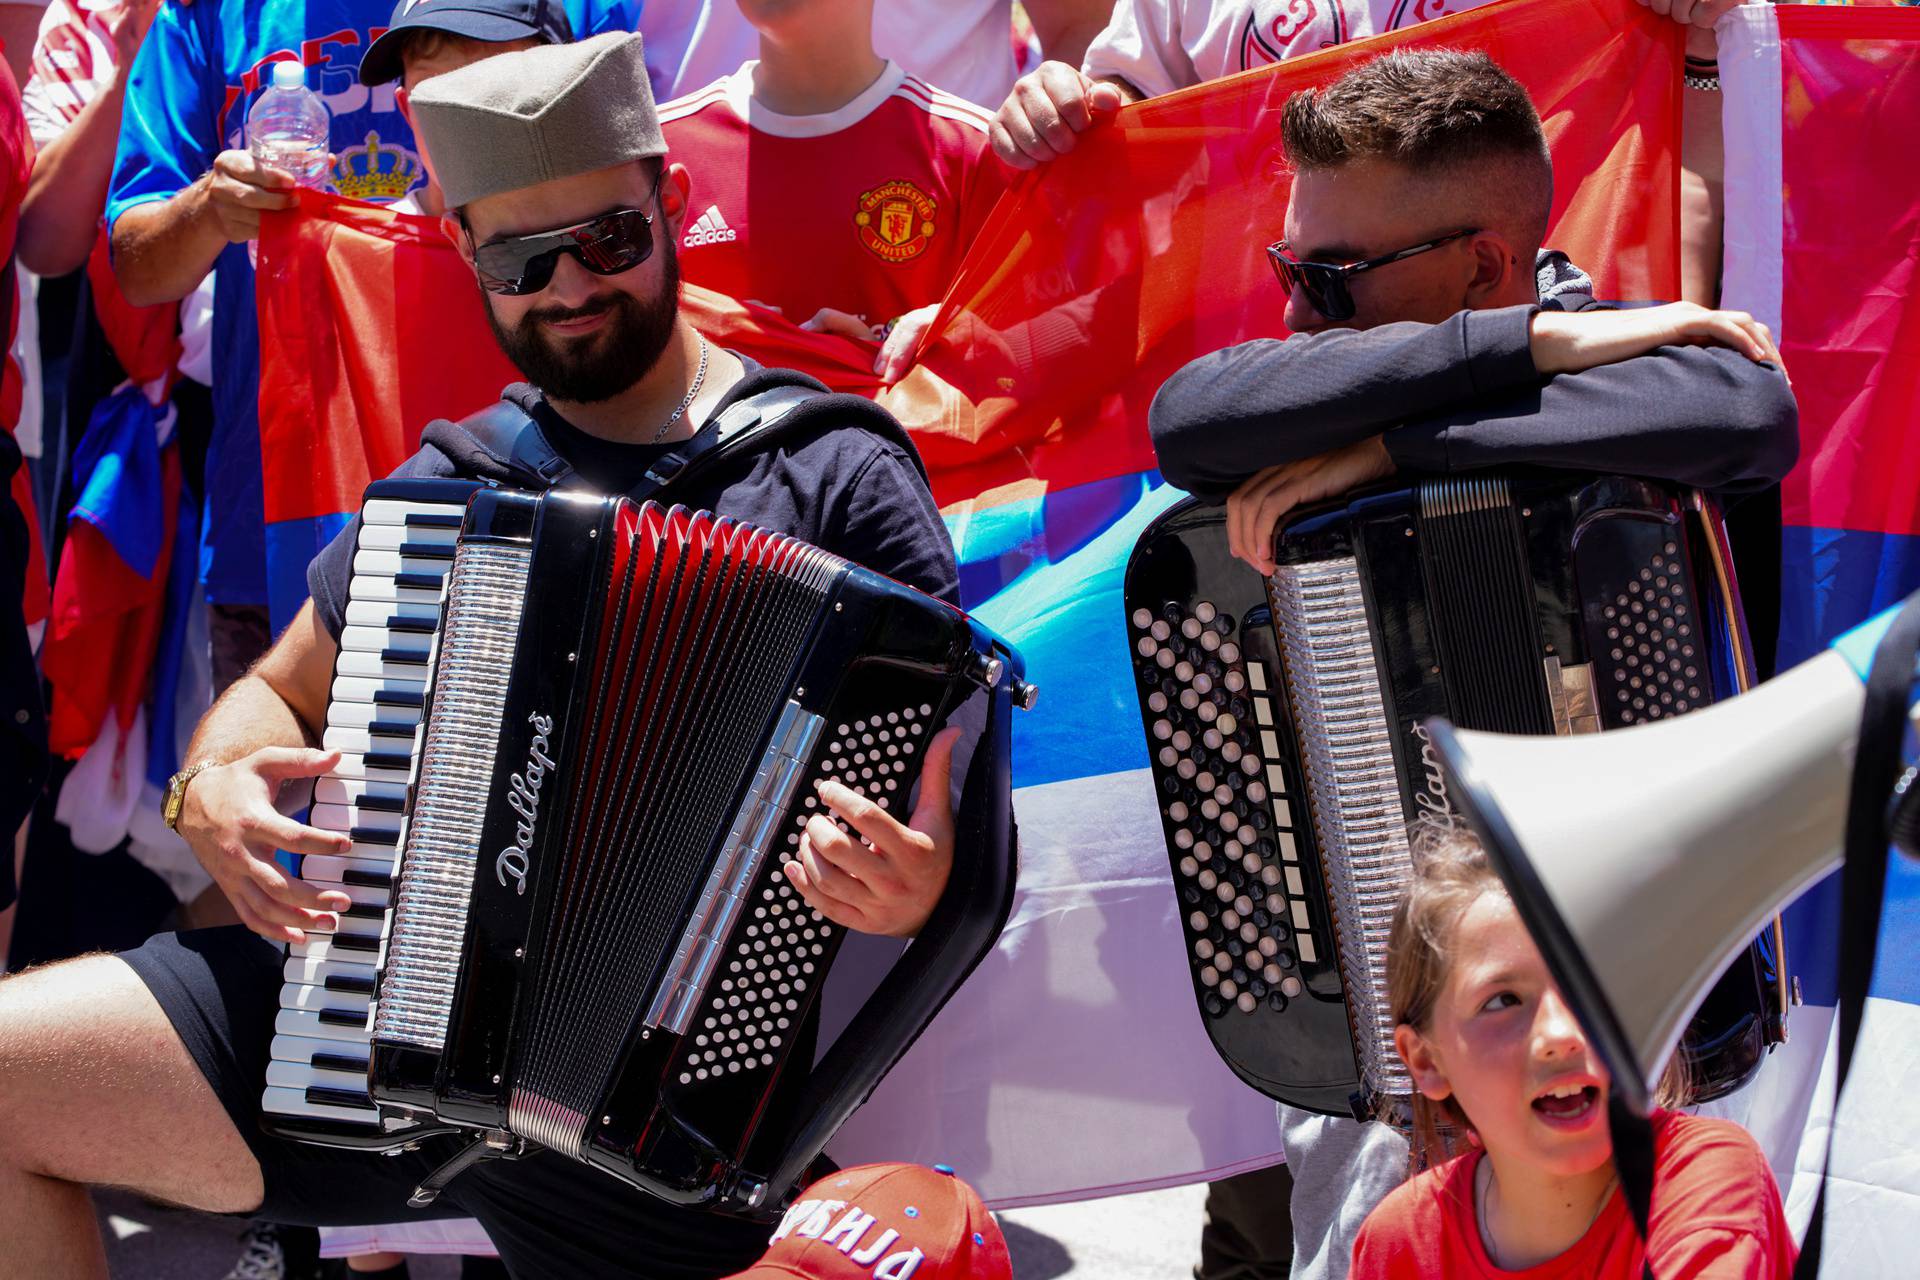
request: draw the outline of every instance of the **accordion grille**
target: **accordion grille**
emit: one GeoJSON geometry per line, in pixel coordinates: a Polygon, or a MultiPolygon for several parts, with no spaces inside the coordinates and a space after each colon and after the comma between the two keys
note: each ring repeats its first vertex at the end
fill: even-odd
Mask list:
{"type": "Polygon", "coordinates": [[[1360,568],[1352,557],[1281,566],[1272,579],[1272,597],[1290,699],[1302,746],[1311,812],[1330,895],[1352,1030],[1366,1081],[1376,1093],[1405,1095],[1412,1086],[1393,1043],[1394,1024],[1386,986],[1386,959],[1393,912],[1412,870],[1392,742],[1367,617],[1360,568]]]}
{"type": "Polygon", "coordinates": [[[639,516],[623,515],[590,687],[594,693],[573,746],[575,778],[561,842],[567,864],[556,880],[508,1112],[511,1128],[565,1154],[580,1154],[590,1116],[614,1078],[636,1018],[674,975],[673,959],[711,872],[712,843],[728,831],[739,801],[737,783],[753,778],[818,616],[846,562],[799,543],[708,516],[647,511],[639,516]]]}
{"type": "Polygon", "coordinates": [[[474,799],[489,793],[531,557],[524,547],[476,543],[459,547],[450,577],[431,712],[421,762],[415,803],[407,825],[391,940],[382,977],[374,1028],[376,1037],[435,1050],[442,1049],[458,975],[484,810],[474,799]]]}

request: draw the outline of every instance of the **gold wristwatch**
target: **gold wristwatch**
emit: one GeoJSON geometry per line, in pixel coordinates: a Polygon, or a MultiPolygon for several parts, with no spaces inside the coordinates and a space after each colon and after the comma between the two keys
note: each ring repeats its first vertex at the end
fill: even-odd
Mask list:
{"type": "Polygon", "coordinates": [[[217,762],[212,760],[206,760],[189,767],[173,775],[168,782],[162,808],[163,821],[168,828],[177,832],[177,825],[183,809],[186,786],[194,777],[217,762]]]}

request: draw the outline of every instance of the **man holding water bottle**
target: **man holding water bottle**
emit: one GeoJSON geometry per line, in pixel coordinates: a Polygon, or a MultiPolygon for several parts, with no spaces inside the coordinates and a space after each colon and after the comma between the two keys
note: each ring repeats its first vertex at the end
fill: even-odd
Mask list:
{"type": "MultiPolygon", "coordinates": [[[[240,675],[270,642],[257,408],[259,373],[253,268],[242,245],[257,237],[263,212],[293,207],[299,183],[293,173],[255,158],[246,145],[248,111],[272,82],[273,63],[291,61],[329,114],[328,161],[319,161],[310,183],[358,198],[393,202],[426,183],[426,171],[392,84],[364,85],[358,72],[362,59],[390,24],[392,0],[202,0],[162,6],[134,65],[107,210],[116,274],[128,299],[138,305],[182,298],[214,270],[214,425],[206,461],[202,558],[216,694],[240,675]]],[[[521,0],[529,36],[549,6],[563,8],[576,36],[634,28],[637,0],[521,0]]],[[[468,8],[464,0],[416,0],[408,19],[427,9],[468,8]]]]}

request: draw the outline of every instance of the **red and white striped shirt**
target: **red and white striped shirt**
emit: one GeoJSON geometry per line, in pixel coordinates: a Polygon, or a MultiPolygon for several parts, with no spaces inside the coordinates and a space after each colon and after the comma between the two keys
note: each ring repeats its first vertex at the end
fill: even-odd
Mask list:
{"type": "Polygon", "coordinates": [[[678,249],[684,279],[728,295],[777,307],[789,320],[804,324],[823,306],[853,314],[876,326],[941,299],[1008,178],[986,142],[990,114],[889,64],[874,85],[833,113],[800,117],[773,112],[753,98],[753,61],[739,71],[659,109],[670,161],[686,164],[691,174],[692,199],[678,249]]]}

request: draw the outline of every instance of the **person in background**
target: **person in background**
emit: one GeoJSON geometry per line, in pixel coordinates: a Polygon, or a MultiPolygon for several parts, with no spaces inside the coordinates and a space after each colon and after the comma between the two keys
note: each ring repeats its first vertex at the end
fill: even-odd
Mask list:
{"type": "MultiPolygon", "coordinates": [[[[1111,18],[1078,64],[1053,58],[1020,80],[999,108],[994,135],[994,147],[1008,163],[1026,169],[1072,150],[1076,133],[1111,115],[1120,105],[1477,7],[1487,0],[1447,0],[1414,6],[1403,0],[1335,0],[1327,5],[1300,4],[1298,0],[1117,0],[1111,18]]],[[[1682,192],[1683,300],[1712,306],[1719,294],[1721,153],[1713,24],[1740,0],[1638,0],[1688,28],[1682,192]]]]}
{"type": "MultiPolygon", "coordinates": [[[[1017,71],[1010,37],[1012,0],[888,0],[879,7],[871,39],[882,56],[898,63],[908,71],[975,104],[991,108],[1005,98],[1017,71]]],[[[661,102],[690,93],[729,73],[755,55],[756,31],[736,0],[677,0],[643,6],[639,28],[646,41],[648,66],[656,96],[661,102]]],[[[1114,0],[1026,0],[1023,6],[1044,55],[1077,65],[1090,40],[1107,21],[1114,0]]]]}
{"type": "MultiPolygon", "coordinates": [[[[18,868],[16,839],[47,775],[47,735],[40,681],[28,626],[28,602],[35,576],[46,572],[37,555],[31,506],[17,500],[25,479],[22,456],[12,435],[21,403],[21,376],[11,359],[0,355],[0,758],[10,762],[0,779],[0,968],[2,972],[10,938],[18,868]]],[[[16,320],[12,304],[13,250],[17,217],[34,161],[34,151],[22,110],[19,90],[11,71],[0,67],[0,286],[0,298],[4,298],[5,349],[11,348],[16,320]]],[[[44,599],[44,580],[37,597],[44,599]]]]}
{"type": "Polygon", "coordinates": [[[661,107],[660,116],[669,151],[693,173],[702,207],[680,241],[683,277],[694,284],[772,308],[806,327],[883,344],[874,366],[886,383],[904,374],[913,347],[1003,189],[1004,172],[987,147],[988,113],[920,79],[877,54],[872,38],[876,0],[740,0],[740,10],[760,34],[760,57],[700,90],[661,107]]]}
{"type": "MultiPolygon", "coordinates": [[[[1273,534],[1291,510],[1393,474],[1525,465],[1626,472],[1741,496],[1779,481],[1798,455],[1797,412],[1770,334],[1750,316],[1681,304],[1619,311],[1594,300],[1589,277],[1542,243],[1552,202],[1553,173],[1537,114],[1524,89],[1483,54],[1393,51],[1358,66],[1324,89],[1294,93],[1280,113],[1281,144],[1294,177],[1279,240],[1267,250],[1286,297],[1287,338],[1247,341],[1200,358],[1177,372],[1158,391],[1148,416],[1157,459],[1169,482],[1226,505],[1231,551],[1270,574],[1273,534]]],[[[1293,1167],[1294,1275],[1335,1276],[1344,1265],[1359,1213],[1398,1181],[1406,1148],[1389,1127],[1309,1115],[1281,1106],[1282,1144],[1293,1167]]]]}
{"type": "Polygon", "coordinates": [[[1607,1116],[1609,1082],[1480,844],[1465,830],[1425,832],[1415,848],[1413,879],[1394,913],[1386,976],[1397,1047],[1414,1081],[1414,1157],[1421,1172],[1388,1194],[1363,1223],[1353,1248],[1351,1280],[1419,1280],[1432,1276],[1499,1275],[1637,1280],[1650,1270],[1662,1280],[1789,1280],[1797,1251],[1768,1161],[1750,1134],[1733,1123],[1673,1111],[1684,1091],[1677,1058],[1662,1084],[1654,1117],[1654,1186],[1647,1241],[1636,1231],[1614,1166],[1607,1116]]]}
{"type": "MultiPolygon", "coordinates": [[[[241,245],[257,237],[263,212],[292,208],[298,202],[292,175],[253,159],[244,137],[246,115],[272,61],[292,59],[307,65],[307,82],[331,112],[332,185],[342,196],[397,201],[425,181],[425,171],[394,89],[359,82],[359,60],[391,18],[387,0],[316,0],[306,3],[199,0],[162,7],[134,68],[107,210],[116,275],[128,299],[138,305],[185,297],[214,268],[215,423],[208,451],[202,562],[216,695],[243,672],[270,641],[257,413],[258,345],[251,265],[241,245]]],[[[633,0],[586,0],[572,29],[589,33],[633,28],[633,0]]]]}
{"type": "Polygon", "coordinates": [[[921,1280],[1013,1280],[1008,1247],[996,1222],[975,1191],[948,1167],[892,1163],[860,1166],[832,1173],[803,1190],[780,1220],[762,1260],[725,1280],[872,1280],[877,1276],[917,1277],[921,1280]]]}

